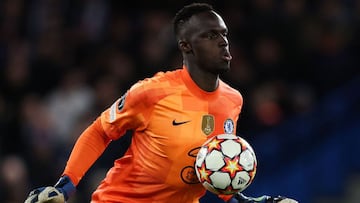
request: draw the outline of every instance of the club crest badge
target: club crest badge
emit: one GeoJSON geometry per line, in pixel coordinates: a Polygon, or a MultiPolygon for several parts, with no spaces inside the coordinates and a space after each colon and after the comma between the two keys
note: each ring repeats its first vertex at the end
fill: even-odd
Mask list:
{"type": "Polygon", "coordinates": [[[212,115],[203,115],[202,120],[202,132],[203,130],[204,134],[209,135],[213,132],[215,127],[215,123],[214,116],[212,115]]]}
{"type": "Polygon", "coordinates": [[[224,123],[224,132],[229,134],[233,134],[234,132],[234,123],[232,119],[226,119],[224,123]]]}

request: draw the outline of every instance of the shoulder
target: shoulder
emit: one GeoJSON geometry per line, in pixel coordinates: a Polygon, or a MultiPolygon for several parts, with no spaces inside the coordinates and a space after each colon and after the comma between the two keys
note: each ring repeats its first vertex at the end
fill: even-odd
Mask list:
{"type": "Polygon", "coordinates": [[[129,89],[129,93],[138,100],[144,102],[150,100],[155,101],[153,100],[158,100],[170,94],[180,87],[183,83],[179,76],[181,70],[171,70],[173,71],[159,72],[154,75],[154,76],[146,78],[137,82],[129,89]]]}
{"type": "Polygon", "coordinates": [[[154,76],[146,78],[135,83],[129,90],[133,91],[141,89],[141,91],[150,91],[154,89],[158,89],[167,88],[170,86],[176,86],[176,84],[180,84],[181,82],[180,78],[178,77],[180,73],[180,70],[174,70],[170,71],[162,72],[157,72],[154,76]]]}
{"type": "Polygon", "coordinates": [[[232,87],[228,84],[221,80],[220,81],[220,85],[222,93],[225,96],[235,104],[241,106],[243,103],[243,97],[239,90],[236,89],[232,87]]]}

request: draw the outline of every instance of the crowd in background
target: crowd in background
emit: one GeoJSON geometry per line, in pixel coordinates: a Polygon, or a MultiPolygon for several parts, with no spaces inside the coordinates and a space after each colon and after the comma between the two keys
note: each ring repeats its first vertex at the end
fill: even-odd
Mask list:
{"type": "MultiPolygon", "coordinates": [[[[176,11],[189,1],[132,1],[126,6],[123,1],[105,0],[1,0],[0,5],[0,187],[0,203],[21,203],[31,188],[54,184],[61,174],[73,144],[82,131],[104,110],[108,107],[134,83],[159,71],[166,71],[181,67],[182,61],[173,34],[171,21],[176,11]]],[[[233,58],[230,71],[221,78],[238,89],[244,97],[244,108],[239,120],[238,133],[256,140],[255,134],[281,124],[286,119],[309,111],[327,93],[359,74],[360,18],[360,0],[233,0],[211,2],[216,10],[222,15],[229,29],[230,48],[233,58]]],[[[72,201],[87,202],[91,192],[113,160],[121,155],[129,142],[130,136],[125,136],[121,143],[117,141],[108,149],[79,186],[79,191],[72,201]]]]}

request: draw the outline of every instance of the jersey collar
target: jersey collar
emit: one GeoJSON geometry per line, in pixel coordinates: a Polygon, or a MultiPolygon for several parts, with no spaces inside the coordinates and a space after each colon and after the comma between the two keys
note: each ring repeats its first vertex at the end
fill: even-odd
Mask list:
{"type": "Polygon", "coordinates": [[[190,75],[186,66],[184,64],[181,71],[181,75],[182,79],[189,90],[191,92],[195,95],[201,98],[205,98],[212,99],[216,98],[219,94],[222,86],[222,82],[220,79],[219,84],[219,85],[217,89],[215,91],[209,92],[202,90],[193,80],[190,75]]]}

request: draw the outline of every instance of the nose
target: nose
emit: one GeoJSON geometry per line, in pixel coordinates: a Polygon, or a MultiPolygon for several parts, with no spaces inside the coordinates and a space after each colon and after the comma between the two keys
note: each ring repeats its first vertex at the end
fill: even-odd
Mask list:
{"type": "Polygon", "coordinates": [[[219,40],[220,38],[219,45],[220,46],[228,46],[228,41],[227,36],[224,35],[220,35],[219,40]]]}

